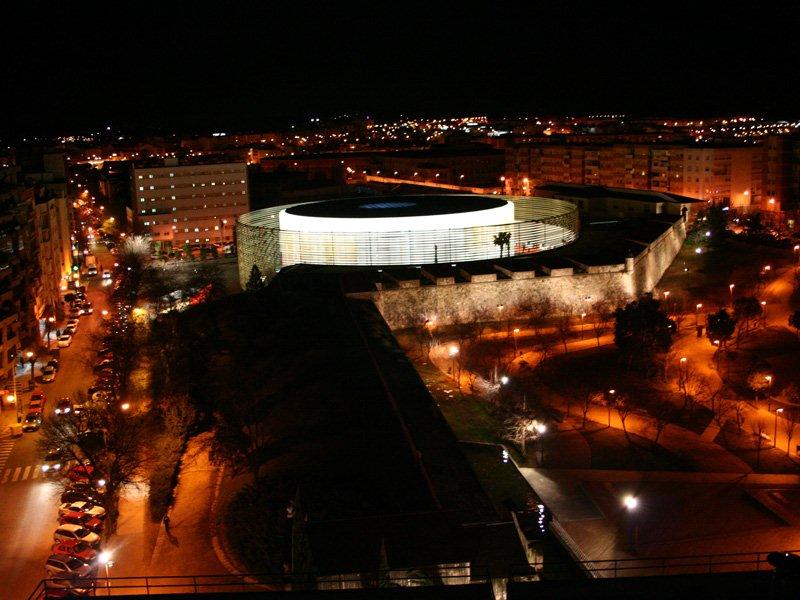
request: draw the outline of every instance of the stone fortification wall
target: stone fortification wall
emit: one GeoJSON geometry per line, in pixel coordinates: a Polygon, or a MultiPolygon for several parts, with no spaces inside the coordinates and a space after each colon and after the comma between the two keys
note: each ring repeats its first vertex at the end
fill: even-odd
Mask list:
{"type": "Polygon", "coordinates": [[[601,298],[625,296],[630,298],[653,289],[676,256],[686,236],[685,223],[680,218],[676,223],[637,256],[618,265],[609,265],[590,273],[576,273],[570,276],[538,276],[532,279],[507,279],[446,285],[432,285],[395,289],[386,289],[368,294],[392,329],[411,327],[432,318],[440,325],[469,321],[497,320],[501,310],[503,318],[515,315],[521,308],[543,296],[547,296],[555,304],[568,307],[575,314],[590,312],[590,305],[601,298]]]}

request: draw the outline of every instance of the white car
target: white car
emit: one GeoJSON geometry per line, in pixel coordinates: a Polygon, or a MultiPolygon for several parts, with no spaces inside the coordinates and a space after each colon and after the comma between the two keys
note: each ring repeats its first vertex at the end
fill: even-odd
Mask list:
{"type": "Polygon", "coordinates": [[[53,366],[49,365],[42,370],[41,382],[45,383],[49,383],[55,381],[57,371],[53,366]]]}
{"type": "Polygon", "coordinates": [[[70,346],[72,341],[72,336],[69,334],[62,334],[58,339],[58,346],[61,348],[65,348],[70,346]]]}
{"type": "Polygon", "coordinates": [[[88,514],[94,517],[101,518],[105,516],[106,512],[104,508],[90,502],[84,501],[76,501],[78,502],[66,503],[61,504],[59,508],[59,515],[63,515],[67,512],[80,512],[88,514]]]}
{"type": "Polygon", "coordinates": [[[54,541],[69,540],[80,540],[92,546],[99,544],[100,540],[100,536],[79,525],[71,524],[63,524],[56,529],[53,537],[54,541]]]}
{"type": "Polygon", "coordinates": [[[110,271],[108,270],[104,270],[102,274],[102,279],[111,279],[112,275],[110,271]]]}
{"type": "Polygon", "coordinates": [[[77,317],[69,318],[66,324],[66,328],[72,328],[76,330],[78,329],[80,321],[77,317]]]}
{"type": "Polygon", "coordinates": [[[63,554],[55,554],[48,557],[45,567],[49,577],[65,574],[75,577],[81,578],[89,576],[94,570],[94,567],[86,563],[77,557],[63,554]]]}

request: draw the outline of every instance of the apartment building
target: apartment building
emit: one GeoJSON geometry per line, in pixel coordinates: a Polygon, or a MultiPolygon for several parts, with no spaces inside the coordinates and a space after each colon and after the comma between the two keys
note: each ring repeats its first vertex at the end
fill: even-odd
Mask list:
{"type": "Polygon", "coordinates": [[[760,144],[747,145],[664,143],[653,144],[623,143],[589,144],[539,141],[534,143],[515,144],[507,147],[504,185],[506,193],[530,195],[537,185],[555,182],[647,190],[683,195],[700,200],[726,204],[742,209],[758,208],[779,211],[797,207],[800,184],[794,183],[799,145],[792,136],[769,136],[760,144]]]}
{"type": "Polygon", "coordinates": [[[0,378],[4,387],[8,387],[12,381],[14,364],[22,349],[36,343],[38,330],[35,312],[36,299],[41,294],[41,281],[34,225],[34,205],[32,199],[22,197],[17,177],[20,168],[15,165],[8,164],[0,169],[0,378]]]}
{"type": "Polygon", "coordinates": [[[163,163],[152,165],[138,165],[134,167],[132,197],[135,230],[151,238],[152,242],[166,247],[200,243],[229,243],[234,241],[235,223],[239,216],[249,211],[249,200],[246,164],[242,162],[180,164],[177,160],[167,160],[163,163]]]}

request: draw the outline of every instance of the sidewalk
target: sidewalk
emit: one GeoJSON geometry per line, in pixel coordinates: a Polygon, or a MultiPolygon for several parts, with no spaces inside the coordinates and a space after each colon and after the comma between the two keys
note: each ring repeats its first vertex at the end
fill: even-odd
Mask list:
{"type": "Polygon", "coordinates": [[[228,571],[218,558],[212,542],[213,522],[212,506],[215,494],[218,469],[210,464],[208,453],[197,439],[191,439],[182,462],[178,485],[175,491],[175,504],[169,512],[170,522],[169,531],[161,524],[148,570],[150,575],[181,575],[189,573],[199,575],[226,574],[228,571]]]}

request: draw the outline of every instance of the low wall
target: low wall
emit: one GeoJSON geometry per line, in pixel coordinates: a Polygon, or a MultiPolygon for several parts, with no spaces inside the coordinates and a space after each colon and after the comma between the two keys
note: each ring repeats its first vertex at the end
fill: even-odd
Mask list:
{"type": "Polygon", "coordinates": [[[554,304],[569,306],[574,313],[589,312],[592,303],[603,297],[633,297],[652,290],[676,256],[686,236],[684,220],[678,220],[674,225],[632,260],[628,260],[625,269],[614,272],[582,273],[559,277],[542,276],[531,279],[506,279],[494,281],[423,286],[411,288],[391,289],[358,295],[371,298],[391,328],[396,329],[416,326],[427,319],[435,318],[437,324],[446,325],[459,322],[496,320],[500,317],[513,316],[520,308],[542,297],[548,297],[554,304]],[[503,305],[501,316],[497,305],[503,305]]]}

